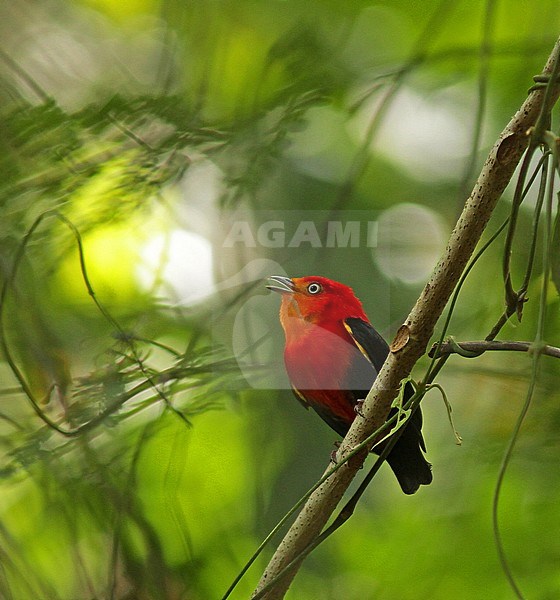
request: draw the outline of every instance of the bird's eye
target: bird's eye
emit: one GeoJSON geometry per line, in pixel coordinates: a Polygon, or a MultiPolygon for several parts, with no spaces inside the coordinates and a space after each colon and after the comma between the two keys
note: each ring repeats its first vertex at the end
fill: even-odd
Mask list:
{"type": "Polygon", "coordinates": [[[315,282],[314,283],[310,283],[307,288],[308,293],[312,294],[316,294],[321,293],[322,289],[321,285],[315,282]]]}

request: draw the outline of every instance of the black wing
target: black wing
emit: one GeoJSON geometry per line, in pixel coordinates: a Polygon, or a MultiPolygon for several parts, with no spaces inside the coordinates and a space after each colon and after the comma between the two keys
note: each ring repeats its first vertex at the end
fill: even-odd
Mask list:
{"type": "Polygon", "coordinates": [[[359,351],[349,366],[345,384],[346,388],[351,391],[355,401],[363,400],[371,388],[378,372],[381,368],[389,352],[389,347],[385,341],[369,323],[358,318],[349,318],[344,321],[344,326],[353,339],[354,344],[359,351]]]}
{"type": "Polygon", "coordinates": [[[362,353],[369,361],[375,369],[376,373],[380,370],[389,352],[389,348],[386,342],[376,330],[367,322],[359,318],[349,318],[344,321],[345,326],[347,330],[353,338],[357,346],[362,353]]]}
{"type": "MultiPolygon", "coordinates": [[[[387,460],[395,474],[404,492],[408,494],[414,493],[421,484],[428,485],[432,480],[431,466],[423,456],[422,451],[426,451],[424,440],[421,432],[422,424],[422,414],[419,406],[412,415],[400,437],[387,458],[387,460]]],[[[389,353],[389,348],[386,342],[370,324],[358,318],[348,318],[344,322],[346,328],[364,357],[371,363],[375,372],[371,380],[371,385],[389,353]]],[[[351,389],[356,401],[363,400],[369,389],[362,390],[351,389]]],[[[414,390],[411,384],[407,383],[405,388],[404,401],[413,396],[414,390]]],[[[383,443],[376,448],[375,452],[380,453],[383,448],[383,443]]],[[[393,415],[397,409],[392,409],[389,416],[393,415]]]]}

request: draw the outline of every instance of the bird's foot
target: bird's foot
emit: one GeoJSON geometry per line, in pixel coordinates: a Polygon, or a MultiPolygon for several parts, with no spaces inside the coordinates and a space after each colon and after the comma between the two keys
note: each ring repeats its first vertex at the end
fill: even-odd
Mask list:
{"type": "Polygon", "coordinates": [[[337,452],[341,445],[341,442],[337,441],[334,442],[335,449],[331,451],[330,458],[330,462],[331,462],[336,465],[338,463],[337,456],[337,452]]]}
{"type": "MultiPolygon", "coordinates": [[[[331,452],[330,457],[330,462],[336,465],[338,464],[337,453],[342,443],[339,441],[334,441],[335,449],[331,452]]],[[[363,469],[363,465],[364,464],[360,465],[359,469],[363,469]]]]}
{"type": "Polygon", "coordinates": [[[364,416],[362,409],[364,402],[364,400],[358,400],[355,405],[354,408],[355,413],[363,418],[364,416]]]}

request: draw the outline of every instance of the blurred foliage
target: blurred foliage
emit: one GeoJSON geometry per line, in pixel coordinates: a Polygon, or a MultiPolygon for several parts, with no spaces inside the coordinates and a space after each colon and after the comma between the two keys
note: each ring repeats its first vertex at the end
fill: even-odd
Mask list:
{"type": "MultiPolygon", "coordinates": [[[[215,599],[222,595],[268,531],[321,474],[332,448],[333,434],[293,400],[284,380],[276,299],[263,295],[262,278],[272,273],[323,274],[353,286],[377,328],[389,337],[414,302],[451,229],[488,147],[524,98],[554,44],[560,10],[556,1],[387,2],[273,1],[57,1],[4,3],[0,10],[0,282],[2,286],[0,388],[0,597],[8,599],[215,599]],[[241,218],[253,229],[279,219],[289,242],[302,219],[324,224],[332,218],[380,222],[378,247],[336,248],[263,244],[224,246],[232,225],[241,218]]],[[[512,592],[500,568],[491,525],[492,497],[502,456],[524,400],[531,373],[531,357],[494,352],[472,361],[453,356],[439,379],[451,401],[464,446],[456,448],[443,406],[432,391],[424,402],[425,432],[435,483],[412,497],[403,497],[384,468],[350,522],[307,560],[287,597],[308,599],[511,598],[512,592]]],[[[555,599],[560,588],[558,364],[543,357],[534,398],[506,476],[500,503],[500,525],[511,568],[528,598],[555,599]]],[[[486,251],[464,286],[448,332],[458,339],[483,339],[503,311],[502,236],[486,251]]],[[[522,322],[507,322],[502,339],[534,340],[544,272],[541,236],[522,322]]],[[[511,263],[514,282],[521,282],[529,255],[535,194],[532,190],[521,208],[511,263]]],[[[544,339],[560,346],[558,222],[556,218],[544,339]]],[[[248,598],[271,551],[269,547],[230,597],[248,598]]],[[[510,213],[512,190],[507,190],[490,225],[488,237],[510,213]]]]}

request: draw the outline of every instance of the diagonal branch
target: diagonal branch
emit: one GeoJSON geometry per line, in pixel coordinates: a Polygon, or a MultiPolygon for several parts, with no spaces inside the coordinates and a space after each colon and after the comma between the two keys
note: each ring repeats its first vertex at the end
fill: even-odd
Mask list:
{"type": "MultiPolygon", "coordinates": [[[[491,150],[473,190],[451,235],[443,255],[416,303],[391,346],[391,351],[363,405],[363,418],[357,417],[338,451],[338,459],[342,460],[361,442],[384,423],[397,392],[401,380],[408,376],[418,359],[424,354],[437,322],[487,225],[494,209],[530,141],[527,133],[532,127],[541,132],[560,93],[560,84],[550,84],[545,88],[533,88],[524,103],[508,124],[491,150]]],[[[260,597],[270,600],[277,600],[283,598],[303,559],[298,559],[282,578],[275,580],[278,574],[316,540],[366,457],[362,452],[334,473],[312,494],[275,552],[258,585],[256,593],[261,593],[269,583],[274,582],[260,597]]],[[[556,44],[543,70],[543,76],[550,76],[560,56],[560,38],[556,44]]]]}

